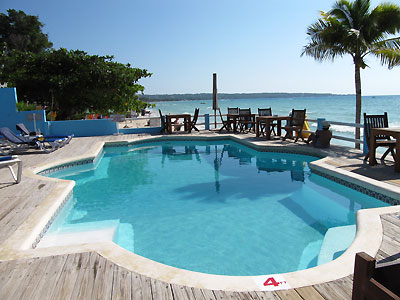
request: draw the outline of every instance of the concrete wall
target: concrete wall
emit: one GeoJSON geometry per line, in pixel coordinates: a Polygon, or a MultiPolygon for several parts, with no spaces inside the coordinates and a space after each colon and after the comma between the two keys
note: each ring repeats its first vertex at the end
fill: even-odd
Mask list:
{"type": "MultiPolygon", "coordinates": [[[[92,120],[77,120],[55,121],[47,121],[45,110],[18,112],[16,107],[17,99],[16,88],[0,88],[0,127],[7,127],[17,133],[15,126],[19,123],[23,123],[32,131],[39,131],[46,136],[64,136],[73,134],[77,137],[112,135],[118,133],[117,127],[117,123],[113,122],[108,119],[92,120]]],[[[161,127],[151,127],[149,128],[121,129],[119,133],[146,133],[155,134],[161,132],[161,127]]]]}
{"type": "Polygon", "coordinates": [[[76,137],[93,136],[114,135],[112,134],[117,133],[117,127],[116,122],[112,122],[108,119],[96,119],[92,120],[77,120],[55,121],[48,121],[48,136],[61,136],[70,135],[74,134],[76,137]]]}
{"type": "Polygon", "coordinates": [[[0,127],[7,127],[17,133],[15,125],[19,123],[23,123],[32,131],[34,131],[36,125],[36,130],[46,134],[47,128],[45,110],[27,111],[18,112],[16,107],[17,99],[16,88],[0,88],[0,127]]]}

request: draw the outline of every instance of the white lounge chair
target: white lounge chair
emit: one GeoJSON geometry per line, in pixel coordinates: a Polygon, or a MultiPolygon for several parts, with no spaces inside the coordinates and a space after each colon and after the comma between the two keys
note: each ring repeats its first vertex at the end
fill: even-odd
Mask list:
{"type": "Polygon", "coordinates": [[[17,184],[18,183],[21,181],[22,173],[22,161],[17,157],[19,156],[1,156],[0,159],[0,169],[3,168],[8,167],[8,168],[17,184]],[[13,168],[12,170],[12,165],[13,165],[16,164],[18,165],[17,177],[15,174],[13,168]]]}

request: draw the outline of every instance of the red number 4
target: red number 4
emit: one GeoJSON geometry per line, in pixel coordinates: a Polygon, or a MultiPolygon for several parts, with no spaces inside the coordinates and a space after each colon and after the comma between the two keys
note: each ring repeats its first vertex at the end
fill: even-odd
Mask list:
{"type": "Polygon", "coordinates": [[[272,285],[276,287],[279,286],[279,283],[277,282],[276,281],[273,277],[268,278],[264,283],[264,286],[268,286],[272,285]]]}

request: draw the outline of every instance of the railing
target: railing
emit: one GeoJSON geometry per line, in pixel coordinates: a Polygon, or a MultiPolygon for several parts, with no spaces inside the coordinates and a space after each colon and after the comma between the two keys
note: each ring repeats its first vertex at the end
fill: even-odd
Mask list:
{"type": "MultiPolygon", "coordinates": [[[[197,122],[197,125],[204,126],[204,130],[217,129],[222,125],[222,123],[218,115],[214,119],[214,115],[204,114],[199,116],[199,121],[203,120],[203,122],[197,122]]],[[[364,127],[362,124],[350,123],[345,122],[331,121],[323,119],[317,119],[319,120],[311,119],[306,119],[307,122],[312,123],[318,123],[322,121],[326,121],[332,125],[337,125],[363,129],[364,127]]],[[[341,140],[348,142],[351,142],[357,144],[364,144],[364,141],[361,139],[357,139],[339,135],[335,134],[331,137],[334,139],[341,140]]],[[[158,116],[154,117],[146,117],[130,118],[126,118],[126,120],[120,123],[141,120],[149,120],[149,124],[151,125],[151,120],[155,120],[159,121],[160,118],[158,116]]],[[[304,130],[304,132],[308,133],[312,133],[315,131],[310,131],[304,130]]],[[[226,113],[221,116],[226,117],[226,113]]]]}
{"type": "MultiPolygon", "coordinates": [[[[360,128],[362,129],[365,127],[361,124],[351,123],[332,121],[326,120],[328,123],[332,125],[338,125],[356,128],[360,128]]],[[[357,144],[362,144],[365,142],[361,139],[358,139],[346,137],[338,135],[332,135],[332,138],[346,141],[350,142],[359,143],[357,144]]],[[[308,119],[306,120],[310,123],[318,123],[318,120],[310,119],[308,119]]],[[[325,120],[326,119],[319,119],[321,120],[325,120]]],[[[307,131],[305,132],[309,132],[311,131],[307,131]]]]}

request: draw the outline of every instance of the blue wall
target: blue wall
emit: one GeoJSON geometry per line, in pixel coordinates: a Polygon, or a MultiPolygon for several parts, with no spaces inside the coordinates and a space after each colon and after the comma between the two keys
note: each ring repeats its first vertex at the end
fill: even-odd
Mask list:
{"type": "Polygon", "coordinates": [[[15,125],[19,123],[23,123],[33,132],[36,124],[36,130],[46,134],[47,130],[45,111],[44,110],[30,111],[26,111],[18,112],[16,106],[17,101],[16,88],[0,88],[0,127],[8,127],[12,130],[17,133],[15,125]]]}
{"type": "Polygon", "coordinates": [[[73,135],[77,137],[94,136],[112,135],[117,132],[116,122],[112,122],[107,119],[95,119],[93,120],[77,120],[55,121],[48,121],[48,136],[62,136],[75,134],[73,135]]]}
{"type": "MultiPolygon", "coordinates": [[[[19,123],[23,123],[32,131],[36,130],[41,132],[46,136],[64,136],[73,134],[77,137],[111,135],[118,134],[117,123],[113,122],[108,119],[90,120],[77,120],[55,121],[47,121],[46,118],[45,110],[31,111],[26,111],[18,112],[16,107],[17,99],[16,88],[0,88],[0,127],[7,127],[17,133],[15,125],[19,123]]],[[[148,128],[120,129],[119,133],[145,133],[156,134],[162,132],[160,127],[148,128]]]]}

